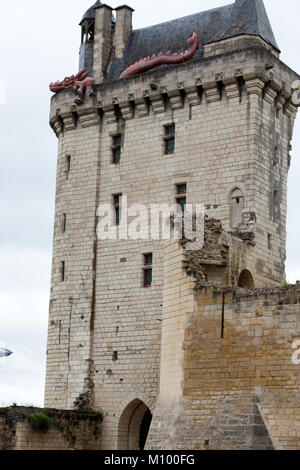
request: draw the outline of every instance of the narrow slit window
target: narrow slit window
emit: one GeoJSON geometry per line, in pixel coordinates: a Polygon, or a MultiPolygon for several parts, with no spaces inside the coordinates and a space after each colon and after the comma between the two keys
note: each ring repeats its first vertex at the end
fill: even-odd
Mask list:
{"type": "Polygon", "coordinates": [[[145,288],[151,287],[152,285],[152,278],[153,254],[151,253],[147,253],[149,254],[144,254],[144,258],[143,275],[143,284],[145,288]]]}
{"type": "Polygon", "coordinates": [[[72,156],[68,155],[66,157],[66,174],[68,180],[71,170],[71,157],[72,156]]]}
{"type": "Polygon", "coordinates": [[[115,213],[115,223],[118,227],[120,225],[121,217],[121,210],[122,198],[122,194],[115,194],[117,195],[113,195],[113,202],[115,213]]]}
{"type": "Polygon", "coordinates": [[[60,274],[61,282],[64,282],[65,280],[65,263],[63,260],[61,263],[60,270],[60,274]]]}
{"type": "Polygon", "coordinates": [[[64,213],[62,217],[62,233],[65,233],[66,231],[67,217],[68,216],[64,213]]]}
{"type": "Polygon", "coordinates": [[[119,135],[113,136],[112,139],[112,163],[115,164],[119,164],[121,159],[121,149],[122,137],[119,133],[119,135]]]}
{"type": "Polygon", "coordinates": [[[268,234],[268,249],[271,250],[272,250],[272,235],[270,234],[268,234]]]}
{"type": "Polygon", "coordinates": [[[274,222],[278,217],[278,214],[280,206],[279,199],[279,192],[278,190],[274,190],[273,195],[273,218],[274,222]]]}
{"type": "Polygon", "coordinates": [[[165,155],[169,155],[174,153],[175,149],[175,124],[171,124],[173,125],[169,125],[165,126],[165,134],[164,141],[165,151],[165,155]]]}

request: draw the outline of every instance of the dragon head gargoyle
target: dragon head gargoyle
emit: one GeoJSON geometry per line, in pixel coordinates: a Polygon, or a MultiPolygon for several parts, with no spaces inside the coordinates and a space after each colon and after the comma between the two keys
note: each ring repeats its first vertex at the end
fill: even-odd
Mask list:
{"type": "Polygon", "coordinates": [[[89,72],[85,69],[82,69],[77,75],[73,75],[69,77],[66,77],[63,81],[51,82],[49,86],[51,91],[54,93],[56,93],[62,90],[73,89],[75,94],[79,95],[79,100],[77,100],[78,105],[83,101],[84,93],[88,96],[93,94],[93,86],[95,82],[94,78],[88,76],[89,72]]]}

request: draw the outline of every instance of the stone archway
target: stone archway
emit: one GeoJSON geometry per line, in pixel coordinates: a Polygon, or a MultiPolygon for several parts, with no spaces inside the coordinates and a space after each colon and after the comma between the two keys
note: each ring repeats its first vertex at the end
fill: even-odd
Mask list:
{"type": "Polygon", "coordinates": [[[253,277],[250,271],[249,271],[245,269],[240,274],[238,282],[238,286],[244,288],[251,290],[254,290],[255,286],[253,277]]]}
{"type": "Polygon", "coordinates": [[[145,446],[151,423],[152,419],[152,413],[145,403],[139,399],[135,399],[127,405],[120,417],[118,429],[118,450],[143,450],[145,446]]]}

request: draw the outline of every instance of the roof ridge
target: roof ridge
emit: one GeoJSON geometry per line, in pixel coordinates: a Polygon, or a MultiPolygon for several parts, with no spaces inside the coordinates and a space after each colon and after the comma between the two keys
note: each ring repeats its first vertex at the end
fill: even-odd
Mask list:
{"type": "Polygon", "coordinates": [[[189,18],[193,17],[198,16],[205,13],[210,13],[216,10],[228,9],[234,7],[235,3],[230,3],[230,4],[210,9],[209,10],[205,10],[181,17],[175,18],[174,19],[152,25],[151,25],[133,30],[133,32],[142,31],[160,26],[170,24],[170,23],[189,18]]]}

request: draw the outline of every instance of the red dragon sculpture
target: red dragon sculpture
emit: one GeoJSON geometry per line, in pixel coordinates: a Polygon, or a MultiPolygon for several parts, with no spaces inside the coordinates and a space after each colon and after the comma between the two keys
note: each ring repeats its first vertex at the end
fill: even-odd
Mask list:
{"type": "Polygon", "coordinates": [[[186,51],[179,54],[177,53],[172,54],[170,51],[164,54],[161,52],[156,56],[155,54],[146,58],[142,59],[129,67],[121,74],[120,79],[127,78],[131,76],[145,72],[162,65],[167,65],[178,64],[186,62],[192,59],[196,52],[199,47],[199,41],[197,33],[194,32],[191,38],[188,39],[189,48],[190,49],[186,51]]]}
{"type": "Polygon", "coordinates": [[[78,95],[80,99],[79,101],[82,101],[84,97],[84,92],[88,96],[93,94],[93,86],[95,82],[94,78],[88,76],[88,72],[86,69],[82,69],[78,74],[74,76],[66,77],[63,81],[51,82],[49,86],[51,91],[56,94],[58,91],[73,88],[74,93],[78,95]]]}

